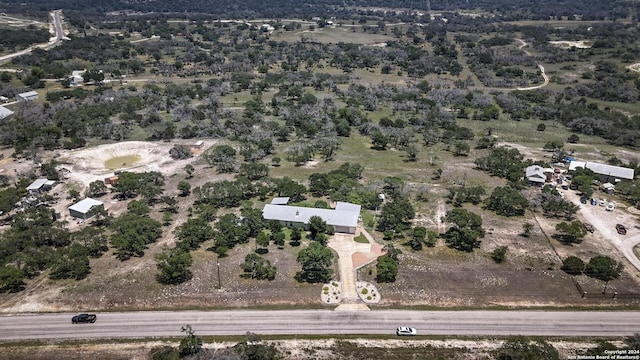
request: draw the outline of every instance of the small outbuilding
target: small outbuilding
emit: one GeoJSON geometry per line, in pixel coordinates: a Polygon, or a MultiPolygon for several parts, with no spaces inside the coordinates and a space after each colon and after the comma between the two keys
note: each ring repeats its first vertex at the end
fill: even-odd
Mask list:
{"type": "Polygon", "coordinates": [[[37,100],[39,98],[39,94],[35,91],[30,91],[28,92],[21,93],[17,95],[16,96],[16,100],[20,102],[31,101],[37,100]]]}
{"type": "Polygon", "coordinates": [[[0,106],[0,120],[7,118],[14,114],[14,112],[2,106],[0,106]]]}
{"type": "Polygon", "coordinates": [[[40,178],[31,183],[26,189],[29,194],[37,194],[50,190],[55,183],[55,181],[53,180],[49,180],[45,178],[40,178]]]}
{"type": "Polygon", "coordinates": [[[89,214],[94,207],[103,207],[104,203],[100,201],[90,198],[85,198],[79,202],[69,207],[70,215],[75,218],[83,219],[85,220],[90,217],[89,214]]]}

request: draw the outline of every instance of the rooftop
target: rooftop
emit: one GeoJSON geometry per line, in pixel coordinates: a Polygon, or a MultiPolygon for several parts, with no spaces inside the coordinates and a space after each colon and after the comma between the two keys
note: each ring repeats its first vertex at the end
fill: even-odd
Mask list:
{"type": "Polygon", "coordinates": [[[100,201],[90,198],[86,198],[69,207],[69,211],[70,210],[76,211],[83,214],[88,212],[92,207],[97,206],[103,205],[104,203],[100,201]]]}

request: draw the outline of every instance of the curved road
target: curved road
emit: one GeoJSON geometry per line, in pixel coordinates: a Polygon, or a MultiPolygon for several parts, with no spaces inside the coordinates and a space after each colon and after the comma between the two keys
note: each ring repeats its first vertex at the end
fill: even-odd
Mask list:
{"type": "Polygon", "coordinates": [[[46,50],[48,50],[60,44],[64,38],[64,33],[62,27],[62,14],[61,10],[57,10],[50,13],[55,31],[55,37],[52,37],[48,43],[44,44],[33,45],[28,48],[11,54],[0,56],[0,63],[4,62],[16,57],[31,53],[34,49],[39,48],[46,50]]]}
{"type": "Polygon", "coordinates": [[[263,335],[309,335],[380,334],[394,336],[394,329],[400,325],[416,327],[420,335],[492,336],[497,335],[559,336],[582,336],[613,337],[628,336],[640,331],[640,312],[608,312],[604,311],[590,312],[536,311],[421,311],[387,310],[359,312],[339,312],[328,310],[294,310],[272,311],[235,310],[210,312],[202,311],[161,312],[157,311],[141,312],[99,313],[96,324],[71,324],[71,314],[0,315],[0,341],[32,339],[85,339],[108,338],[140,338],[144,337],[181,336],[180,327],[190,324],[198,335],[242,335],[249,331],[263,335]]]}

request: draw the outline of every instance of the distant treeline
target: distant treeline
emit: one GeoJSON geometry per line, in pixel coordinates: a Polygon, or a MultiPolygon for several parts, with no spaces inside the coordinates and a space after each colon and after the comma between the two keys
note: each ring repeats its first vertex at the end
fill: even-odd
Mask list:
{"type": "MultiPolygon", "coordinates": [[[[26,3],[22,0],[8,0],[0,4],[0,11],[12,13],[31,13],[36,14],[56,9],[98,14],[111,11],[128,10],[143,12],[184,14],[189,13],[211,14],[219,18],[283,18],[287,17],[308,18],[315,16],[324,17],[360,14],[373,14],[369,11],[357,9],[368,7],[412,9],[425,11],[428,3],[423,0],[361,0],[357,1],[329,0],[317,0],[301,2],[294,0],[248,0],[240,2],[233,0],[187,0],[175,1],[163,0],[155,1],[133,0],[89,0],[85,1],[69,0],[34,0],[26,3]]],[[[510,19],[534,19],[545,20],[551,17],[573,17],[577,15],[586,20],[609,19],[626,17],[630,14],[635,17],[637,13],[637,5],[612,1],[588,0],[569,0],[561,2],[554,0],[531,1],[527,0],[457,0],[439,1],[433,0],[430,8],[436,12],[449,11],[482,9],[486,11],[498,13],[510,19]]]]}

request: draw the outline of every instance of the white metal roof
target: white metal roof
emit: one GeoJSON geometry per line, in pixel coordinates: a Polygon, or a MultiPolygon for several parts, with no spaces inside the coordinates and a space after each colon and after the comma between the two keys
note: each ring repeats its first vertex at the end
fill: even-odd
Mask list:
{"type": "Polygon", "coordinates": [[[0,106],[0,119],[2,119],[9,116],[13,114],[14,112],[2,106],[0,106]]]}
{"type": "Polygon", "coordinates": [[[276,205],[286,205],[289,201],[290,197],[274,197],[276,198],[272,199],[271,204],[276,205]]]}
{"type": "Polygon", "coordinates": [[[40,178],[31,183],[26,189],[29,191],[30,190],[38,190],[45,185],[54,185],[52,184],[56,182],[45,178],[40,178]]]}
{"type": "Polygon", "coordinates": [[[328,225],[337,226],[341,226],[356,227],[358,222],[359,212],[339,210],[312,208],[295,206],[277,205],[267,204],[263,209],[263,217],[267,220],[274,220],[303,223],[308,224],[309,220],[312,216],[320,216],[328,225]]]}
{"type": "Polygon", "coordinates": [[[26,98],[37,96],[39,96],[39,94],[35,91],[29,91],[27,92],[26,92],[18,94],[19,97],[26,98]]]}
{"type": "Polygon", "coordinates": [[[594,173],[602,175],[612,176],[616,178],[628,179],[630,180],[634,178],[634,170],[629,168],[622,167],[599,163],[593,162],[571,161],[569,168],[569,170],[574,170],[579,167],[592,170],[594,173]]]}
{"type": "Polygon", "coordinates": [[[335,210],[338,211],[343,211],[360,213],[361,207],[360,205],[346,202],[339,202],[339,200],[336,204],[335,210]]]}
{"type": "Polygon", "coordinates": [[[103,205],[103,202],[90,198],[86,198],[68,208],[71,210],[76,211],[80,213],[85,214],[90,211],[92,207],[97,206],[103,205]]]}

